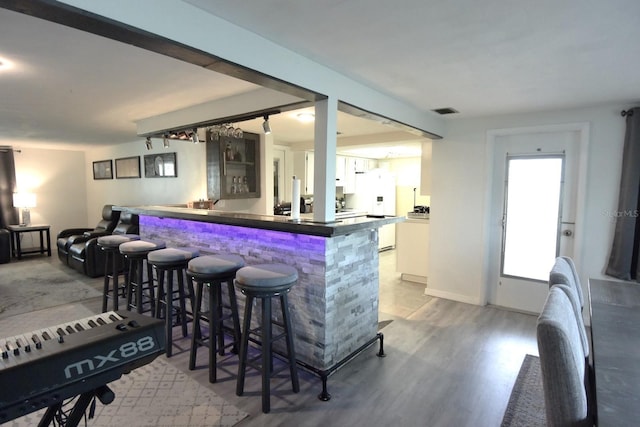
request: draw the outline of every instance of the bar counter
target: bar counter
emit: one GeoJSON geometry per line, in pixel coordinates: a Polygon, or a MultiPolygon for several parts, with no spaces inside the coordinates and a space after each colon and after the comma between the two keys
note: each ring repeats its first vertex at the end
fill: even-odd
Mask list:
{"type": "Polygon", "coordinates": [[[283,231],[301,234],[328,237],[347,234],[365,229],[378,228],[384,225],[403,221],[405,217],[385,216],[369,216],[364,213],[352,212],[345,212],[337,213],[335,221],[326,223],[313,221],[312,214],[301,214],[300,221],[293,221],[287,216],[263,215],[244,213],[162,206],[137,206],[132,207],[114,206],[114,210],[126,211],[131,213],[162,218],[169,218],[230,225],[277,231],[283,231]]]}
{"type": "MultiPolygon", "coordinates": [[[[296,355],[299,362],[320,372],[332,369],[369,342],[374,341],[378,332],[378,290],[379,282],[378,227],[402,221],[405,217],[389,217],[379,218],[343,215],[330,223],[318,223],[304,217],[297,223],[287,217],[157,206],[121,206],[114,209],[139,215],[141,238],[163,239],[169,247],[189,246],[199,248],[202,254],[228,253],[242,255],[247,265],[276,262],[290,265],[298,269],[299,279],[290,292],[289,301],[295,336],[296,355]]],[[[238,293],[240,314],[244,312],[244,297],[238,293]]]]}

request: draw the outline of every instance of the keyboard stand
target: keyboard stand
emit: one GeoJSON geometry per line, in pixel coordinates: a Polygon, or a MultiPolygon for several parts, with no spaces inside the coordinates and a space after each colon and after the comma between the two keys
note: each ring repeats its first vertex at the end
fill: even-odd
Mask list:
{"type": "MultiPolygon", "coordinates": [[[[96,398],[105,405],[109,404],[113,401],[115,396],[113,392],[106,384],[90,391],[80,394],[71,411],[68,417],[59,424],[62,427],[77,427],[84,417],[89,406],[94,398],[96,398]]],[[[59,402],[48,408],[37,427],[46,427],[50,426],[62,408],[64,402],[59,402]]],[[[88,418],[92,418],[91,414],[88,418]]]]}

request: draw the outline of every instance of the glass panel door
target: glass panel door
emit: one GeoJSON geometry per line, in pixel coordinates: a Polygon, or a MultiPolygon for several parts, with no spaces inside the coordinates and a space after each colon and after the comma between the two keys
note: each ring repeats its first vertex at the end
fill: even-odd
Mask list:
{"type": "Polygon", "coordinates": [[[501,275],[533,280],[547,281],[549,276],[549,266],[552,265],[558,253],[563,175],[564,156],[507,157],[507,178],[505,192],[505,205],[503,219],[503,250],[501,275]]]}

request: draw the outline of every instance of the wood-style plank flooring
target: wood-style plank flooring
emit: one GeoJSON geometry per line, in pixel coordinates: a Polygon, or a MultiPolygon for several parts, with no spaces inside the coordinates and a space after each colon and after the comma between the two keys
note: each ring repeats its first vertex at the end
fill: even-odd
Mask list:
{"type": "MultiPolygon", "coordinates": [[[[535,331],[536,317],[492,307],[481,307],[425,296],[423,285],[401,281],[395,270],[395,250],[380,253],[380,321],[392,321],[383,328],[385,357],[377,358],[378,344],[374,345],[329,377],[328,390],[332,397],[327,403],[316,398],[321,390],[321,380],[315,376],[300,369],[301,391],[296,394],[292,392],[286,371],[272,382],[271,414],[261,413],[260,378],[254,371],[248,371],[244,397],[235,396],[237,357],[231,354],[223,362],[218,374],[219,382],[208,385],[207,357],[205,348],[201,348],[198,359],[199,369],[188,371],[188,339],[178,339],[177,344],[184,350],[174,349],[174,355],[169,361],[201,383],[210,386],[213,391],[251,416],[240,422],[239,427],[270,426],[457,426],[499,426],[524,354],[537,354],[535,331]]],[[[82,303],[80,316],[74,314],[74,306],[56,308],[62,321],[87,316],[82,310],[100,311],[100,298],[82,303]]],[[[0,323],[0,333],[11,327],[11,321],[0,323]]]]}
{"type": "MultiPolygon", "coordinates": [[[[424,285],[401,281],[395,270],[395,251],[380,253],[380,320],[394,320],[383,328],[385,357],[377,358],[378,345],[374,345],[329,377],[327,386],[332,399],[323,403],[317,397],[321,390],[320,378],[300,370],[301,388],[299,394],[292,393],[287,375],[272,380],[271,414],[261,413],[260,380],[256,372],[248,376],[244,396],[235,396],[236,362],[233,358],[228,362],[219,382],[210,386],[214,391],[251,415],[238,425],[243,427],[266,426],[458,426],[499,426],[516,377],[525,354],[537,354],[535,331],[536,317],[491,307],[482,307],[424,296],[424,285]]],[[[172,363],[185,367],[188,361],[188,353],[184,352],[171,358],[172,363]]],[[[206,382],[207,370],[204,366],[191,374],[199,381],[206,382]]],[[[198,360],[206,361],[205,348],[198,360]]]]}

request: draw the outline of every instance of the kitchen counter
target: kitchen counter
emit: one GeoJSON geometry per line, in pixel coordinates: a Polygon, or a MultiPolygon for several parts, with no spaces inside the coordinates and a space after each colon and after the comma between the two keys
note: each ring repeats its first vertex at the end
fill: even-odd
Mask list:
{"type": "Polygon", "coordinates": [[[401,273],[401,279],[420,283],[427,284],[428,272],[429,268],[428,264],[429,258],[429,218],[409,217],[405,222],[398,224],[397,231],[396,258],[397,259],[396,266],[397,272],[401,273]]]}
{"type": "MultiPolygon", "coordinates": [[[[291,221],[288,217],[156,206],[120,207],[114,209],[139,214],[140,237],[165,241],[168,247],[188,246],[199,248],[201,254],[231,253],[242,256],[247,266],[260,263],[284,263],[298,269],[299,279],[288,294],[295,336],[296,356],[298,361],[320,372],[330,370],[376,338],[378,331],[378,293],[379,279],[378,230],[382,225],[404,221],[404,217],[371,218],[359,213],[344,212],[333,223],[315,223],[304,214],[299,222],[291,221]]],[[[237,293],[241,315],[244,310],[244,295],[237,293]]],[[[273,345],[279,350],[280,342],[273,345]]]]}

